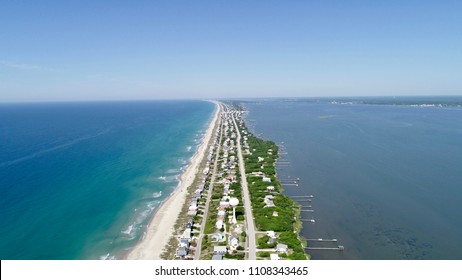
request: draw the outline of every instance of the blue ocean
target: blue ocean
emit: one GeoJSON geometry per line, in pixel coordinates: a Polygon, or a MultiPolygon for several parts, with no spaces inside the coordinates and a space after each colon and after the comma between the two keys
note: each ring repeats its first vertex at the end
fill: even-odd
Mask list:
{"type": "Polygon", "coordinates": [[[388,97],[383,98],[253,100],[242,103],[249,111],[246,117],[248,124],[255,133],[280,145],[283,152],[278,169],[278,177],[283,178],[300,178],[299,186],[285,186],[285,194],[290,196],[313,195],[312,201],[299,202],[315,212],[302,211],[302,218],[316,222],[305,222],[301,235],[307,239],[337,239],[338,242],[307,241],[310,247],[329,247],[344,246],[345,251],[327,250],[308,250],[314,259],[462,259],[462,97],[388,97]]]}
{"type": "Polygon", "coordinates": [[[138,242],[149,219],[162,200],[166,198],[178,184],[178,178],[196,150],[211,119],[215,108],[213,104],[205,101],[145,101],[139,102],[38,103],[32,104],[0,104],[0,259],[108,259],[119,258],[138,242]]]}

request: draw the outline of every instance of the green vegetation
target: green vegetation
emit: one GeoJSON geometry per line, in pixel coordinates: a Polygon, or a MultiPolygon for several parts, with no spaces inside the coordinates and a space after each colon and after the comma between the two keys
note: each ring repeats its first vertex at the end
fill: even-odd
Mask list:
{"type": "MultiPolygon", "coordinates": [[[[257,240],[258,248],[262,249],[275,248],[278,242],[288,245],[289,251],[284,258],[302,260],[310,256],[305,254],[303,243],[298,234],[301,228],[301,223],[299,219],[300,211],[300,205],[288,197],[281,194],[283,190],[279,181],[276,176],[276,161],[278,157],[279,148],[274,142],[261,139],[256,137],[250,133],[247,133],[247,143],[249,147],[250,154],[246,153],[244,155],[245,168],[255,222],[257,229],[261,231],[267,231],[271,230],[277,232],[277,242],[272,243],[268,243],[269,237],[263,236],[257,240]],[[263,181],[263,177],[269,178],[269,182],[263,181]]],[[[269,252],[260,252],[258,256],[262,258],[269,257],[269,252]]],[[[242,122],[239,126],[240,131],[247,130],[242,122]]]]}
{"type": "Polygon", "coordinates": [[[255,222],[258,229],[264,231],[271,230],[279,232],[283,232],[288,231],[293,232],[296,212],[293,210],[299,206],[288,197],[281,195],[282,189],[275,173],[275,163],[277,159],[278,146],[273,142],[260,139],[250,134],[247,141],[253,153],[245,156],[246,173],[250,174],[248,177],[249,191],[251,196],[252,206],[254,210],[255,222]],[[274,207],[268,207],[264,200],[267,195],[274,196],[271,200],[274,204],[274,207]],[[268,177],[272,182],[263,182],[262,176],[268,177]],[[269,192],[266,188],[270,186],[274,187],[274,191],[269,192]]]}
{"type": "Polygon", "coordinates": [[[230,259],[243,260],[245,256],[245,254],[243,253],[236,253],[232,254],[226,253],[224,256],[225,259],[230,259]]]}
{"type": "Polygon", "coordinates": [[[265,258],[271,257],[270,256],[270,252],[258,252],[258,257],[265,258]]]}
{"type": "Polygon", "coordinates": [[[257,242],[258,243],[257,247],[260,249],[262,249],[275,248],[277,244],[276,242],[270,243],[268,243],[269,239],[269,237],[268,235],[264,235],[264,236],[258,239],[257,242]]]}

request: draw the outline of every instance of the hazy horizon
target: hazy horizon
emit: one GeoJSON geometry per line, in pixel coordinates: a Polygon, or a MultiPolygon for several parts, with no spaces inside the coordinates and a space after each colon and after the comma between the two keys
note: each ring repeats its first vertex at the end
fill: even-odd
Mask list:
{"type": "Polygon", "coordinates": [[[327,96],[277,96],[267,97],[263,96],[253,97],[228,97],[206,98],[162,98],[140,99],[86,99],[64,100],[36,100],[18,101],[14,100],[10,101],[0,101],[0,104],[43,103],[89,103],[96,102],[94,103],[102,102],[100,103],[109,102],[132,102],[155,101],[216,101],[224,102],[229,101],[242,101],[265,100],[292,99],[334,99],[342,100],[343,99],[347,100],[360,99],[377,99],[384,98],[389,99],[398,98],[421,98],[426,99],[437,98],[435,99],[441,98],[462,97],[462,94],[455,94],[453,95],[374,95],[347,95],[343,96],[337,95],[327,96]]]}
{"type": "Polygon", "coordinates": [[[45,2],[27,1],[9,1],[1,5],[0,20],[2,35],[0,42],[0,102],[85,101],[126,100],[258,98],[289,97],[406,96],[462,95],[462,15],[462,2],[450,1],[388,1],[383,3],[364,1],[298,1],[290,2],[268,1],[202,1],[198,3],[183,1],[142,1],[135,3],[112,1],[45,2]]]}

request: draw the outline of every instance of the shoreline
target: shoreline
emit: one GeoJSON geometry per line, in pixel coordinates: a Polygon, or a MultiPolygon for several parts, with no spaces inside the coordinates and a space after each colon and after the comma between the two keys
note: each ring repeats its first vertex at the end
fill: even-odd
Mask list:
{"type": "Polygon", "coordinates": [[[209,145],[212,139],[214,129],[217,125],[220,111],[220,107],[217,102],[209,101],[215,104],[216,108],[212,119],[200,144],[191,159],[189,164],[180,176],[178,185],[175,189],[159,206],[154,212],[141,239],[123,258],[130,260],[160,260],[162,254],[174,232],[174,227],[178,217],[181,213],[182,208],[187,198],[187,190],[195,180],[199,167],[205,156],[209,145]]]}
{"type": "MultiPolygon", "coordinates": [[[[268,224],[263,224],[267,218],[266,213],[261,213],[257,214],[255,210],[256,205],[252,201],[252,210],[254,214],[254,218],[255,222],[260,221],[260,228],[256,227],[258,230],[263,231],[273,230],[278,233],[278,237],[285,233],[285,242],[277,241],[285,245],[290,244],[289,247],[293,252],[289,255],[284,257],[285,259],[294,260],[308,260],[312,258],[304,249],[307,245],[305,240],[301,237],[300,232],[303,227],[303,223],[301,219],[301,206],[298,202],[286,195],[280,179],[278,176],[277,167],[278,161],[280,158],[280,148],[276,143],[271,140],[266,139],[256,134],[255,128],[249,129],[246,119],[242,117],[243,123],[240,129],[248,130],[252,132],[248,134],[249,140],[253,139],[260,142],[257,149],[252,150],[254,151],[263,153],[265,158],[269,163],[271,158],[274,162],[273,162],[265,167],[264,176],[267,176],[272,179],[267,183],[273,185],[273,190],[276,191],[278,196],[284,199],[286,204],[290,201],[291,203],[292,214],[286,217],[288,221],[293,217],[294,221],[291,225],[287,224],[283,225],[282,221],[273,221],[272,227],[268,228],[268,224]],[[275,225],[280,225],[281,229],[275,230],[274,228],[275,225]],[[272,153],[276,150],[276,154],[272,153]],[[298,245],[293,245],[298,243],[298,245]]],[[[247,177],[247,183],[251,186],[256,183],[256,191],[249,188],[249,192],[260,193],[257,188],[265,187],[264,182],[263,185],[257,186],[257,181],[254,180],[260,176],[253,176],[250,173],[247,177]],[[248,180],[253,177],[251,181],[248,180]]],[[[281,212],[277,209],[282,207],[273,203],[274,211],[281,212]]],[[[261,170],[253,168],[252,172],[261,172],[261,170]]],[[[247,155],[247,161],[253,157],[248,155],[247,155]]],[[[261,162],[259,158],[257,162],[261,162]]],[[[259,248],[261,244],[256,247],[259,248]]],[[[255,156],[253,156],[255,162],[255,156]]],[[[263,164],[261,168],[263,169],[263,164]]],[[[262,249],[267,249],[263,247],[262,249]]],[[[275,216],[279,217],[280,215],[275,216]]]]}

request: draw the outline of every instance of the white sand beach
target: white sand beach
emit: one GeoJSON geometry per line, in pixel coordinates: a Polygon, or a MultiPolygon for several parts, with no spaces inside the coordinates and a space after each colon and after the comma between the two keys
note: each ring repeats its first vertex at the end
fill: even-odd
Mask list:
{"type": "Polygon", "coordinates": [[[127,259],[134,260],[138,259],[147,260],[159,260],[161,255],[169,240],[174,233],[174,226],[179,215],[186,200],[188,187],[193,183],[201,162],[205,156],[213,134],[213,130],[218,122],[218,117],[220,113],[220,106],[215,102],[217,108],[214,116],[209,126],[197,151],[191,160],[190,164],[180,178],[180,183],[176,190],[166,199],[155,213],[147,227],[144,237],[127,256],[127,259]]]}

